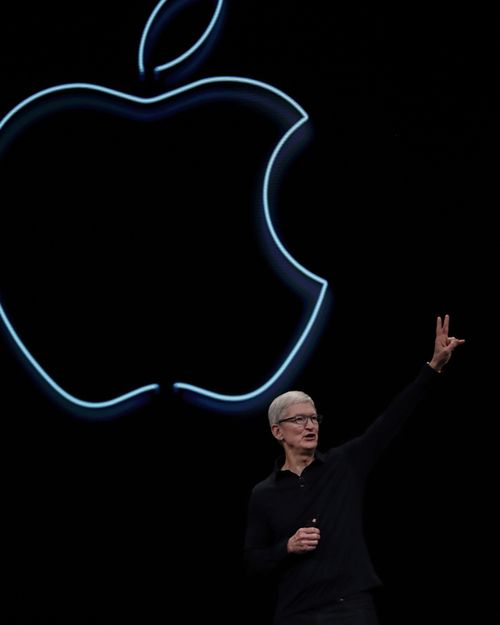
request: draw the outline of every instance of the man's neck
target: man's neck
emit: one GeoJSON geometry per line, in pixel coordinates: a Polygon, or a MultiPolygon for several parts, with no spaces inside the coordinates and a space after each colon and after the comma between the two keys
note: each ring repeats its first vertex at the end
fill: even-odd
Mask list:
{"type": "Polygon", "coordinates": [[[288,470],[300,476],[306,467],[313,462],[314,458],[314,449],[309,453],[305,453],[303,452],[296,454],[287,451],[286,455],[285,462],[281,470],[288,470]]]}

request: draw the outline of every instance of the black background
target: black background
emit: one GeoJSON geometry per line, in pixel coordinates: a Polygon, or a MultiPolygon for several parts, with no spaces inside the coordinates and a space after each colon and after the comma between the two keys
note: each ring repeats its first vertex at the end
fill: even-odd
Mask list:
{"type": "MultiPolygon", "coordinates": [[[[263,155],[271,145],[257,118],[234,133],[223,132],[232,111],[215,103],[209,112],[223,130],[205,138],[203,154],[183,162],[171,177],[157,164],[158,144],[141,163],[139,182],[131,189],[128,156],[148,144],[131,124],[127,150],[103,153],[109,120],[86,118],[86,126],[67,139],[72,119],[54,122],[49,141],[61,152],[89,140],[77,158],[85,172],[75,174],[63,155],[25,177],[3,171],[0,294],[12,316],[69,390],[100,398],[141,383],[161,381],[163,392],[147,404],[116,419],[90,419],[72,414],[39,387],[2,337],[0,353],[2,376],[3,554],[5,584],[1,620],[6,623],[161,623],[169,621],[269,622],[269,597],[245,579],[241,559],[246,503],[251,486],[270,472],[276,450],[268,431],[264,401],[243,412],[222,412],[195,405],[169,390],[174,379],[199,380],[234,393],[249,391],[266,379],[300,325],[302,301],[269,268],[255,215],[263,155]],[[217,195],[218,162],[226,172],[221,213],[213,211],[217,195]],[[193,261],[188,283],[174,280],[178,259],[193,261]],[[238,155],[238,136],[244,129],[252,146],[238,155]],[[107,189],[103,197],[94,200],[100,182],[107,189]],[[133,217],[122,207],[132,197],[133,217]],[[183,166],[192,169],[175,186],[183,166]]],[[[473,623],[492,618],[491,583],[485,562],[495,562],[493,453],[494,367],[495,228],[497,152],[495,40],[491,16],[479,13],[450,13],[420,6],[400,12],[358,5],[346,9],[319,2],[227,2],[222,30],[204,62],[188,78],[234,74],[262,80],[285,91],[310,113],[310,136],[282,173],[273,200],[273,218],[284,244],[304,266],[330,281],[332,300],[322,335],[276,393],[293,386],[311,394],[327,419],[322,431],[323,448],[360,433],[431,355],[436,315],[451,313],[451,333],[468,340],[450,363],[434,401],[415,416],[378,466],[367,491],[367,535],[375,565],[386,585],[377,598],[382,623],[452,622],[466,614],[473,623]]],[[[140,35],[155,2],[2,4],[0,59],[2,72],[1,115],[38,89],[66,82],[92,82],[146,97],[181,83],[138,79],[136,56],[140,35]]],[[[184,50],[208,20],[211,3],[198,3],[168,26],[154,54],[161,62],[184,50]]],[[[43,162],[44,137],[29,154],[43,162]]]]}

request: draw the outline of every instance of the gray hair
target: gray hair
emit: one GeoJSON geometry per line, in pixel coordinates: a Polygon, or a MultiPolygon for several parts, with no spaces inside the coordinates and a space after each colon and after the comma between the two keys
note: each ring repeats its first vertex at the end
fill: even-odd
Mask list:
{"type": "Polygon", "coordinates": [[[305,393],[301,391],[292,390],[284,393],[276,397],[269,406],[268,411],[268,417],[270,426],[277,424],[279,420],[288,407],[294,404],[301,403],[311,403],[314,407],[314,403],[311,397],[305,393]]]}

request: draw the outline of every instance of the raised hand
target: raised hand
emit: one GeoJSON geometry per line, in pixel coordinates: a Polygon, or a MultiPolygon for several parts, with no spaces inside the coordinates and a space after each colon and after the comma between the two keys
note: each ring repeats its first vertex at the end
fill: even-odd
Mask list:
{"type": "Polygon", "coordinates": [[[456,347],[463,344],[466,340],[453,337],[449,337],[449,315],[445,314],[444,322],[440,316],[437,317],[436,328],[436,332],[433,357],[429,364],[433,368],[437,371],[440,372],[450,359],[456,347]]]}

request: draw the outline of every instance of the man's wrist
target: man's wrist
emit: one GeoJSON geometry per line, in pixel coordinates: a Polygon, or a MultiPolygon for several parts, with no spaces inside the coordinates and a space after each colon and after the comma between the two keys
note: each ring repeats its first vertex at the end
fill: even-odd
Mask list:
{"type": "Polygon", "coordinates": [[[436,363],[432,360],[427,362],[427,365],[431,368],[438,373],[440,373],[442,372],[443,364],[441,363],[436,363]]]}

